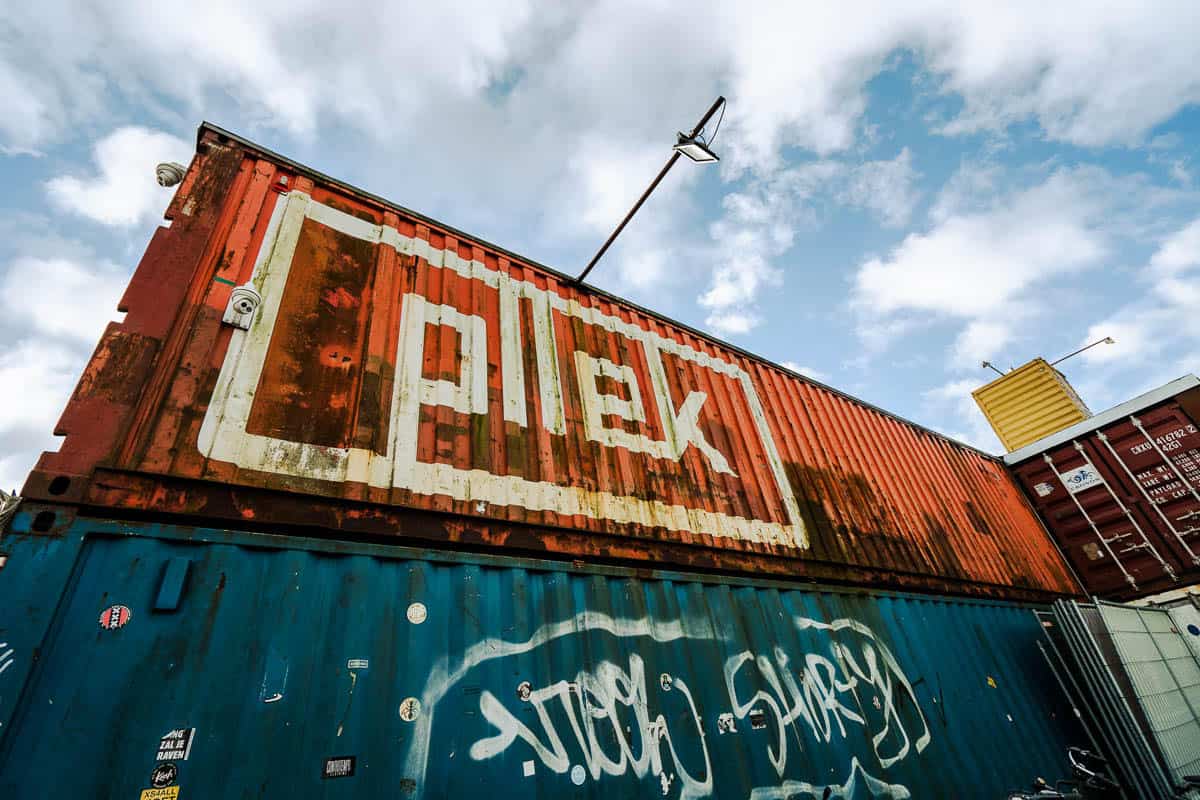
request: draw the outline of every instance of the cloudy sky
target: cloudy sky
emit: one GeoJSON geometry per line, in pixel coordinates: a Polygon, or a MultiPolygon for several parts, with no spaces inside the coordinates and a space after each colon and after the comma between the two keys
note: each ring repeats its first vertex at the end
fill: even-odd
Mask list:
{"type": "Polygon", "coordinates": [[[1038,355],[1054,358],[1102,335],[1118,339],[1063,366],[1094,411],[1200,367],[1200,70],[1194,58],[1200,23],[1194,2],[1071,3],[926,1],[817,3],[475,2],[345,4],[324,2],[5,3],[0,38],[0,487],[18,487],[40,451],[58,446],[49,432],[170,197],[152,178],[157,161],[190,159],[197,125],[205,118],[309,165],[567,272],[579,270],[668,156],[675,130],[688,129],[719,93],[731,101],[714,143],[720,166],[678,165],[592,276],[594,283],[984,449],[1000,449],[968,395],[988,378],[983,358],[1008,368],[1038,355]]]}

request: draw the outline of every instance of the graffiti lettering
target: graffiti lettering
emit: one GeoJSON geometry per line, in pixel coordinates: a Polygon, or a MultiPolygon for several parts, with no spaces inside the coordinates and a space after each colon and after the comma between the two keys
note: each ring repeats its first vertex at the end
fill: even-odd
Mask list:
{"type": "Polygon", "coordinates": [[[829,624],[805,618],[796,618],[796,625],[803,630],[849,631],[862,637],[859,649],[837,640],[830,643],[830,657],[808,652],[795,666],[783,648],[775,647],[771,657],[744,652],[726,659],[724,673],[734,717],[742,720],[755,708],[766,707],[774,720],[778,737],[767,753],[771,763],[781,777],[786,769],[788,747],[787,732],[794,722],[801,719],[815,740],[829,743],[835,735],[847,738],[846,723],[870,729],[874,753],[881,767],[886,768],[907,756],[913,743],[902,717],[901,702],[906,705],[912,718],[921,728],[914,744],[920,753],[930,741],[930,732],[911,685],[888,648],[878,641],[869,627],[845,618],[829,624]],[[766,685],[745,698],[738,689],[738,675],[745,675],[747,682],[766,685]],[[876,714],[854,708],[868,696],[873,696],[876,714]]]}
{"type": "MultiPolygon", "coordinates": [[[[575,743],[593,780],[606,776],[621,776],[630,772],[640,779],[650,775],[669,786],[676,778],[680,781],[682,798],[706,797],[712,792],[711,764],[706,746],[702,748],[704,764],[693,766],[696,776],[683,763],[664,714],[650,715],[643,659],[635,654],[630,656],[628,672],[612,662],[604,661],[592,672],[579,672],[574,685],[562,680],[531,693],[529,701],[535,709],[541,731],[536,733],[517,719],[490,691],[482,692],[479,710],[498,733],[475,742],[470,749],[472,759],[484,760],[500,754],[519,739],[529,745],[545,766],[557,773],[566,773],[571,764],[568,749],[554,724],[548,706],[556,706],[565,712],[575,743]],[[665,743],[673,773],[664,773],[663,747],[665,743]],[[616,741],[616,755],[606,752],[602,740],[616,741]],[[627,728],[622,726],[623,711],[633,715],[633,723],[627,728]]],[[[704,732],[692,695],[685,681],[675,678],[669,685],[685,698],[691,713],[684,735],[703,740],[704,732]]]]}
{"type": "MultiPolygon", "coordinates": [[[[489,728],[476,735],[468,751],[471,759],[483,763],[521,747],[520,758],[538,761],[551,772],[579,781],[629,777],[655,781],[666,795],[678,788],[681,798],[712,797],[716,778],[708,735],[742,749],[760,741],[753,732],[766,728],[765,755],[780,783],[752,789],[753,800],[830,797],[849,798],[862,789],[875,798],[908,798],[908,789],[870,774],[872,764],[884,770],[925,749],[932,737],[910,681],[888,647],[866,625],[846,618],[827,622],[797,616],[793,621],[801,635],[818,635],[821,649],[798,653],[779,644],[760,654],[748,649],[723,659],[725,698],[708,698],[708,709],[683,675],[663,672],[651,684],[647,682],[647,657],[643,651],[628,654],[626,666],[607,659],[537,686],[522,680],[517,692],[485,689],[478,693],[478,713],[489,728]],[[836,740],[871,743],[863,757],[851,756],[848,774],[841,783],[818,784],[788,776],[789,748],[819,748],[836,740]]],[[[429,711],[418,720],[420,735],[409,755],[410,775],[424,775],[436,706],[451,688],[482,662],[531,652],[562,637],[602,631],[618,639],[641,640],[651,645],[683,639],[712,640],[720,638],[702,625],[614,619],[601,614],[585,614],[541,629],[522,643],[488,639],[468,649],[461,666],[452,670],[445,661],[432,672],[421,702],[429,711]]]]}

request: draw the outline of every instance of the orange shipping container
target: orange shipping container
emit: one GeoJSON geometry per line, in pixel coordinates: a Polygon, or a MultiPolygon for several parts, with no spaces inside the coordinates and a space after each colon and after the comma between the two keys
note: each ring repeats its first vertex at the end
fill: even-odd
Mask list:
{"type": "Polygon", "coordinates": [[[173,226],[157,231],[122,301],[125,321],[109,325],[59,425],[62,451],[43,455],[23,494],[115,514],[146,513],[340,532],[564,557],[652,563],[997,596],[1036,598],[1078,591],[1070,572],[999,461],[482,241],[321,175],[207,124],[200,129],[197,154],[168,211],[173,226]]]}

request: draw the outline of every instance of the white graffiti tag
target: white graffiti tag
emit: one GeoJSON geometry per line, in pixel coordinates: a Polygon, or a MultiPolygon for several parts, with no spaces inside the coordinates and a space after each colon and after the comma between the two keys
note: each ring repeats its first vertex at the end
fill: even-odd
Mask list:
{"type": "MultiPolygon", "coordinates": [[[[617,776],[631,772],[639,779],[652,775],[668,786],[677,777],[681,784],[681,798],[707,797],[712,791],[712,773],[707,747],[703,747],[703,764],[701,777],[692,774],[684,764],[664,715],[650,716],[643,660],[636,654],[629,656],[629,672],[605,660],[593,672],[579,671],[574,684],[562,680],[532,692],[528,699],[535,709],[541,731],[536,733],[516,718],[491,692],[482,692],[479,709],[498,733],[473,743],[469,754],[476,760],[485,760],[503,752],[518,739],[528,744],[545,766],[557,773],[566,773],[570,765],[569,752],[551,718],[549,706],[560,707],[566,714],[574,739],[593,781],[604,775],[617,776]],[[607,753],[600,740],[616,740],[616,754],[607,753]],[[671,774],[664,772],[663,744],[670,759],[671,774]],[[622,710],[633,715],[633,723],[626,728],[623,724],[622,710]]],[[[703,741],[704,731],[691,693],[685,681],[677,678],[663,684],[683,695],[691,713],[682,734],[683,740],[703,741]]]]}
{"type": "Polygon", "coordinates": [[[920,753],[930,742],[930,731],[917,702],[912,686],[889,649],[877,640],[871,628],[847,618],[828,623],[797,617],[794,622],[800,630],[850,631],[860,636],[857,647],[835,639],[830,643],[828,656],[810,652],[794,662],[781,647],[775,647],[771,657],[746,651],[725,660],[725,682],[735,718],[744,720],[754,709],[765,708],[774,720],[778,738],[767,754],[778,775],[784,775],[788,752],[787,732],[797,720],[803,722],[815,741],[828,743],[836,736],[847,738],[847,724],[868,729],[879,766],[886,768],[907,757],[913,744],[901,713],[901,697],[909,710],[908,717],[921,728],[914,744],[920,753]],[[739,676],[745,676],[743,683],[766,684],[749,696],[738,690],[739,676]],[[874,695],[876,713],[872,715],[858,704],[869,693],[874,695]]]}
{"type": "MultiPolygon", "coordinates": [[[[872,797],[896,800],[911,797],[907,787],[869,774],[874,770],[885,770],[928,746],[932,737],[911,683],[889,648],[868,626],[848,618],[826,622],[797,616],[793,621],[798,631],[824,634],[820,649],[797,652],[775,644],[766,654],[745,650],[729,657],[727,647],[692,645],[696,658],[707,650],[714,658],[707,662],[719,671],[723,662],[724,697],[710,698],[707,709],[682,674],[662,672],[647,682],[647,653],[629,652],[626,664],[606,659],[543,682],[520,680],[513,696],[484,688],[479,692],[478,709],[489,730],[477,735],[468,751],[472,760],[483,763],[519,748],[525,777],[536,774],[536,763],[580,786],[585,781],[624,777],[653,781],[665,796],[677,789],[682,800],[714,796],[727,757],[712,759],[709,742],[743,751],[741,759],[764,753],[779,781],[748,789],[751,800],[851,798],[863,790],[872,797]],[[818,784],[788,775],[789,747],[818,749],[835,741],[871,743],[865,755],[851,755],[843,782],[818,784]],[[750,732],[769,734],[765,743],[750,732]]],[[[651,647],[684,639],[722,641],[704,617],[692,622],[619,619],[587,613],[541,628],[527,640],[516,642],[488,639],[468,648],[456,669],[444,659],[433,668],[421,700],[422,714],[411,717],[418,727],[408,759],[409,771],[421,789],[429,756],[434,714],[441,699],[473,669],[487,661],[529,653],[562,637],[600,632],[651,647]]]]}
{"type": "Polygon", "coordinates": [[[8,647],[7,642],[0,642],[0,675],[4,672],[15,662],[14,655],[14,649],[8,647]]]}
{"type": "Polygon", "coordinates": [[[413,776],[419,794],[423,785],[429,758],[432,729],[438,704],[471,670],[482,664],[493,660],[531,652],[548,643],[569,636],[601,631],[620,639],[643,639],[659,643],[667,643],[685,639],[709,640],[717,638],[710,625],[703,621],[687,624],[683,621],[661,621],[648,618],[634,619],[614,618],[606,614],[584,611],[566,620],[542,626],[526,640],[513,642],[500,639],[485,639],[467,649],[458,665],[452,669],[448,658],[441,659],[430,672],[420,703],[424,711],[416,720],[416,734],[407,759],[407,774],[413,776]]]}

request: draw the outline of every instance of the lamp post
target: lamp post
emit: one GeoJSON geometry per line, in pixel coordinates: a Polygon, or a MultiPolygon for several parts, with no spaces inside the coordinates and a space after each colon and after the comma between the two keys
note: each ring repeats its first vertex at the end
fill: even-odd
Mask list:
{"type": "Polygon", "coordinates": [[[1115,340],[1111,337],[1104,337],[1104,338],[1091,343],[1050,363],[1051,367],[1096,346],[1102,344],[1116,344],[1115,340]]]}
{"type": "Polygon", "coordinates": [[[671,156],[655,178],[576,279],[576,283],[582,283],[586,277],[651,194],[678,160],[681,154],[698,163],[713,163],[719,160],[717,156],[700,136],[704,127],[725,102],[725,98],[720,95],[696,125],[690,134],[678,133],[678,138],[671,156]]]}

